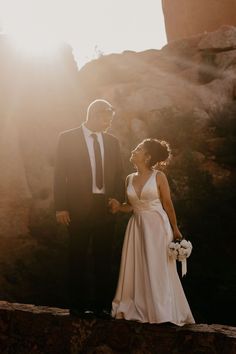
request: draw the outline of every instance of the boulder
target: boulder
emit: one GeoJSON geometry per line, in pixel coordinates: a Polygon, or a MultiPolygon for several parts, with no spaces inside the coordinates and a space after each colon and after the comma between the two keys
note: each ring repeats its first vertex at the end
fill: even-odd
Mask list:
{"type": "Polygon", "coordinates": [[[198,48],[201,50],[223,51],[225,50],[234,49],[236,48],[236,28],[233,26],[222,26],[216,31],[211,32],[204,34],[203,38],[199,41],[198,48]]]}
{"type": "Polygon", "coordinates": [[[236,4],[234,0],[226,0],[222,1],[210,0],[204,1],[206,0],[162,0],[162,4],[165,21],[165,24],[168,41],[171,41],[182,38],[186,38],[201,33],[215,31],[222,25],[236,25],[236,4]]]}

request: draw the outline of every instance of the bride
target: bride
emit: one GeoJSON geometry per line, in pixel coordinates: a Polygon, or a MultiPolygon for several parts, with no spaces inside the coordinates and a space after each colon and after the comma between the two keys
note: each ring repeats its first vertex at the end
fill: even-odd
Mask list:
{"type": "Polygon", "coordinates": [[[138,171],[127,176],[126,183],[126,191],[127,199],[126,203],[121,204],[115,199],[110,199],[110,205],[113,213],[120,212],[133,212],[127,227],[123,246],[119,278],[116,293],[112,305],[112,317],[119,319],[134,320],[142,322],[157,323],[169,322],[181,326],[188,323],[195,323],[183,290],[176,268],[176,261],[169,257],[167,252],[168,244],[174,239],[183,238],[178,228],[176,217],[170,194],[169,184],[164,173],[152,167],[167,160],[170,153],[169,147],[166,142],[153,139],[144,139],[132,152],[130,160],[138,171]]]}

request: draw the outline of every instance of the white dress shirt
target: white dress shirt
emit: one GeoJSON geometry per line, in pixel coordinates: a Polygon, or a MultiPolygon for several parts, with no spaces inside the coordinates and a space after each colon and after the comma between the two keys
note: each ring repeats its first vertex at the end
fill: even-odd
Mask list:
{"type": "Polygon", "coordinates": [[[98,194],[104,194],[105,192],[104,177],[104,146],[102,134],[101,132],[94,132],[90,130],[83,124],[82,125],[82,130],[84,135],[88,150],[90,161],[92,172],[92,192],[98,194]],[[98,142],[100,146],[101,152],[102,161],[103,175],[103,186],[100,190],[96,185],[96,169],[95,158],[94,149],[93,145],[94,139],[91,135],[92,134],[96,134],[98,138],[98,142]]]}

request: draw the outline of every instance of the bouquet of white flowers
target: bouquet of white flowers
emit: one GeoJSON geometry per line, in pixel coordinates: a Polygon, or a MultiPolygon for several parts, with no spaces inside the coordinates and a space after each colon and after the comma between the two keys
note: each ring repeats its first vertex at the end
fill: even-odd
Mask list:
{"type": "Polygon", "coordinates": [[[192,251],[192,246],[191,242],[186,240],[187,239],[183,239],[181,240],[176,240],[171,242],[168,247],[168,252],[169,256],[179,261],[181,261],[182,267],[182,278],[187,272],[187,262],[186,260],[190,255],[192,251]]]}

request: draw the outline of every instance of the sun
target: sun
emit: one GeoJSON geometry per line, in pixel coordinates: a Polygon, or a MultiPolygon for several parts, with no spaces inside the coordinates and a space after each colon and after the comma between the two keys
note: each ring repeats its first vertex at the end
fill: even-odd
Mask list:
{"type": "Polygon", "coordinates": [[[1,20],[3,31],[12,41],[17,49],[31,56],[46,56],[54,54],[62,45],[66,40],[63,31],[63,26],[65,22],[63,15],[65,11],[66,2],[62,2],[54,0],[20,0],[9,0],[7,1],[0,1],[1,16],[1,20]]]}

